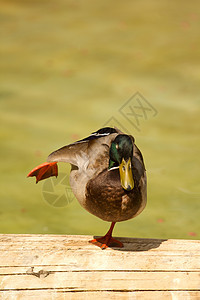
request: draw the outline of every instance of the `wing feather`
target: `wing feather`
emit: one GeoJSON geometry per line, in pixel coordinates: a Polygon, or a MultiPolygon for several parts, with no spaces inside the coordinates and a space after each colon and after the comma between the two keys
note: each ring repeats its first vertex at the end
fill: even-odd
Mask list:
{"type": "Polygon", "coordinates": [[[88,137],[63,147],[53,152],[48,156],[47,161],[50,162],[66,162],[79,167],[82,165],[91,163],[91,165],[95,165],[97,159],[101,158],[102,160],[108,154],[108,150],[112,141],[120,131],[116,128],[105,127],[93,133],[88,137]]]}

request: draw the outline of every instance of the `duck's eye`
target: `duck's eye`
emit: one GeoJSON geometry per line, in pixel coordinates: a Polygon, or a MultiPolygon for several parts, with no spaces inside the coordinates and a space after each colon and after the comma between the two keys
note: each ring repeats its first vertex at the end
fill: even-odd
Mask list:
{"type": "Polygon", "coordinates": [[[125,166],[123,166],[122,169],[125,173],[125,166]]]}

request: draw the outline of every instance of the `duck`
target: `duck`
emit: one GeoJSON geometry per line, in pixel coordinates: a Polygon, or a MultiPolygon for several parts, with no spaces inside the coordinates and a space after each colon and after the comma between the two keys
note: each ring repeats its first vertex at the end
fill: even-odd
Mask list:
{"type": "Polygon", "coordinates": [[[147,200],[147,180],[146,171],[142,154],[138,147],[136,146],[134,136],[124,133],[119,129],[115,127],[104,127],[94,132],[87,137],[65,146],[51,153],[48,157],[46,162],[41,164],[28,173],[27,177],[36,177],[36,183],[52,176],[58,176],[58,162],[71,163],[70,184],[73,193],[82,207],[95,216],[103,220],[111,223],[109,230],[103,237],[95,238],[89,242],[101,248],[102,250],[108,247],[124,247],[122,242],[113,238],[112,233],[116,222],[122,222],[133,218],[140,214],[145,208],[147,200]]]}

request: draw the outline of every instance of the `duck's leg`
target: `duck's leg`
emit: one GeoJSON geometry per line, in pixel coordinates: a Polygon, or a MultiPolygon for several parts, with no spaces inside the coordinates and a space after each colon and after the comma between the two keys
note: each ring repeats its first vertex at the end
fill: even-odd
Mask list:
{"type": "Polygon", "coordinates": [[[107,248],[109,246],[115,246],[115,245],[119,247],[123,247],[123,243],[121,243],[121,242],[117,240],[112,237],[112,233],[114,226],[116,222],[112,222],[110,228],[106,234],[106,235],[100,238],[94,239],[90,241],[89,242],[97,246],[99,246],[102,250],[107,248]]]}
{"type": "Polygon", "coordinates": [[[33,169],[27,176],[28,177],[36,176],[36,183],[41,180],[45,179],[51,176],[58,176],[58,167],[56,162],[46,162],[42,164],[33,169]]]}

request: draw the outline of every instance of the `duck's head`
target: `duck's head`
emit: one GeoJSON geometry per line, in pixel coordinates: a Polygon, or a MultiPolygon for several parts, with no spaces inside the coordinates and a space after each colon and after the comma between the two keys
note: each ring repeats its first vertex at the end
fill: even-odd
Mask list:
{"type": "Polygon", "coordinates": [[[129,136],[124,134],[119,134],[114,140],[111,144],[109,154],[110,159],[109,160],[109,170],[111,171],[112,169],[119,168],[119,172],[120,176],[121,184],[124,189],[128,191],[132,190],[134,187],[134,183],[132,169],[133,144],[132,140],[129,136]]]}

